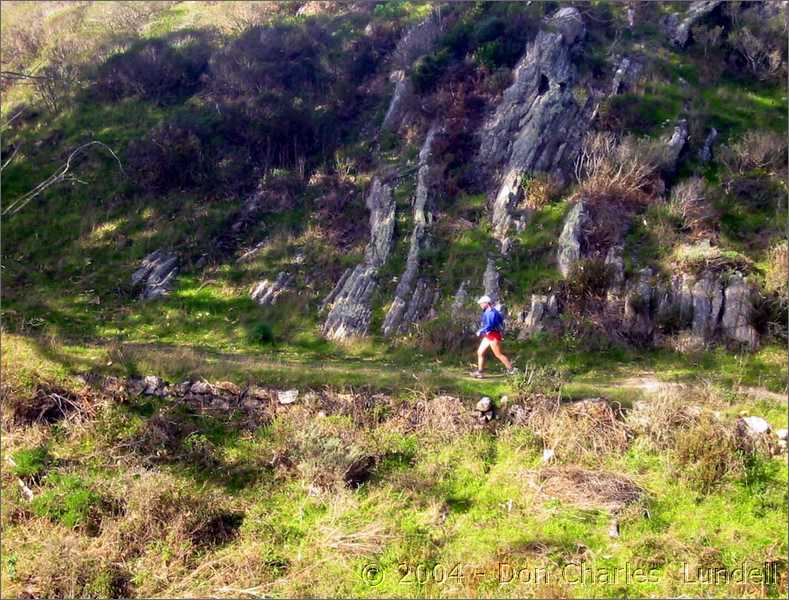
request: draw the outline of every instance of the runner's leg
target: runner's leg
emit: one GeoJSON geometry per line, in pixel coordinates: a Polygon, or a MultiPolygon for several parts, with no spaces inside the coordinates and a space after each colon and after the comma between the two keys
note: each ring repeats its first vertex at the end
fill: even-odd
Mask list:
{"type": "Polygon", "coordinates": [[[490,346],[493,352],[497,359],[503,363],[509,371],[512,367],[510,360],[504,355],[501,349],[501,343],[497,340],[490,341],[490,346]]]}
{"type": "Polygon", "coordinates": [[[481,341],[477,352],[478,364],[478,371],[482,371],[484,367],[485,358],[485,354],[491,342],[487,338],[483,337],[481,341]]]}

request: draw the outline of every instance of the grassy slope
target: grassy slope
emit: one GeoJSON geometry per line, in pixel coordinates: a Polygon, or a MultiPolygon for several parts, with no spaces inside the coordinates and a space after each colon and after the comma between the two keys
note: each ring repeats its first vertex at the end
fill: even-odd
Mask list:
{"type": "MultiPolygon", "coordinates": [[[[259,464],[276,442],[276,427],[249,433],[225,424],[202,421],[203,431],[226,467],[217,471],[179,462],[160,467],[162,474],[198,497],[218,493],[222,503],[245,515],[239,534],[228,544],[196,550],[190,562],[180,563],[176,539],[156,539],[129,565],[136,589],[151,595],[237,594],[248,586],[261,595],[467,596],[614,595],[764,595],[778,592],[758,587],[683,585],[677,564],[706,557],[728,567],[785,555],[786,461],[779,458],[768,461],[758,481],[728,480],[711,494],[699,495],[673,469],[668,456],[637,444],[623,456],[603,456],[598,466],[631,476],[651,493],[650,518],[625,520],[619,540],[607,538],[608,515],[547,500],[527,484],[526,471],[539,465],[541,447],[516,427],[500,435],[468,434],[450,442],[406,436],[389,442],[410,458],[381,469],[372,482],[358,490],[314,495],[304,480],[279,481],[259,464]],[[502,563],[556,569],[580,556],[606,567],[647,563],[660,571],[657,583],[563,585],[558,582],[497,584],[489,575],[502,563]],[[366,563],[382,567],[383,583],[372,587],[358,576],[366,563]],[[399,572],[402,563],[428,565],[429,572],[399,572]],[[355,550],[354,534],[371,545],[355,550]],[[482,567],[485,577],[469,575],[470,567],[482,567]],[[252,470],[258,477],[238,477],[252,470]]],[[[73,383],[72,374],[88,370],[117,374],[158,374],[172,381],[193,377],[304,387],[334,386],[384,390],[407,399],[447,390],[472,403],[481,395],[513,394],[512,382],[502,378],[477,381],[464,376],[473,353],[439,359],[377,338],[344,346],[319,338],[314,310],[324,290],[312,294],[283,322],[281,314],[256,307],[246,296],[250,283],[285,266],[294,249],[312,243],[306,233],[272,226],[269,246],[260,258],[247,267],[224,265],[203,274],[183,273],[170,299],[146,306],[135,302],[122,286],[141,257],[161,245],[186,247],[209,234],[234,208],[233,203],[179,193],[163,198],[136,198],[134,207],[116,199],[117,174],[111,160],[95,157],[86,171],[90,186],[58,187],[2,227],[6,251],[4,323],[2,371],[17,394],[28,394],[39,378],[73,383]],[[276,341],[272,347],[254,340],[261,324],[272,324],[276,341]]],[[[690,356],[666,352],[578,352],[563,340],[540,339],[508,346],[517,363],[553,364],[566,370],[565,398],[605,396],[628,405],[644,393],[619,383],[647,371],[663,381],[712,382],[724,399],[729,417],[744,411],[765,416],[776,427],[786,426],[785,406],[736,394],[739,384],[786,390],[786,352],[772,345],[753,355],[734,355],[722,349],[690,356]]],[[[45,445],[56,460],[53,471],[78,477],[76,488],[123,494],[130,486],[127,473],[106,459],[102,439],[135,434],[156,407],[133,404],[104,411],[88,428],[66,426],[11,435],[2,441],[5,456],[45,445]]],[[[46,512],[17,522],[14,511],[23,504],[4,464],[4,524],[3,589],[16,591],[46,553],[45,538],[92,543],[79,524],[73,532],[46,512]]],[[[43,127],[22,131],[28,142],[59,130],[60,148],[74,147],[89,129],[104,142],[121,147],[167,117],[167,112],[133,100],[107,106],[82,106],[43,127]]],[[[725,81],[700,92],[711,118],[727,140],[754,126],[786,131],[784,89],[748,89],[725,81]]],[[[513,294],[522,294],[557,279],[550,260],[552,236],[564,212],[564,201],[545,207],[521,237],[519,251],[504,281],[513,294]]],[[[484,225],[450,239],[443,249],[442,291],[450,295],[489,242],[484,225]]],[[[12,198],[28,189],[60,162],[44,148],[22,160],[2,178],[4,197],[12,198]]],[[[197,24],[204,7],[184,2],[159,15],[146,31],[149,36],[197,24]]],[[[665,82],[645,94],[663,100],[661,121],[675,118],[690,87],[665,82]]],[[[81,592],[102,596],[113,588],[110,567],[82,564],[91,581],[81,592]]],[[[674,77],[693,75],[677,52],[659,49],[675,67],[674,77]]],[[[479,208],[472,198],[454,207],[458,216],[479,208]]],[[[55,479],[41,484],[44,490],[63,490],[69,486],[55,479]]],[[[128,457],[130,471],[143,467],[128,457]]],[[[414,19],[424,6],[413,6],[414,19]]]]}

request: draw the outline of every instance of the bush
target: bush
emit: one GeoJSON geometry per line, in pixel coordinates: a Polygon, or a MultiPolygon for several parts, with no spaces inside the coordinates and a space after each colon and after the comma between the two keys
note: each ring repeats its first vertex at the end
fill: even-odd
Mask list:
{"type": "Polygon", "coordinates": [[[274,334],[271,325],[265,322],[259,322],[250,331],[249,336],[250,342],[265,345],[270,344],[274,342],[274,334]]]}
{"type": "Polygon", "coordinates": [[[211,38],[203,31],[180,31],[165,38],[147,39],[136,42],[125,52],[112,56],[98,68],[96,76],[96,90],[103,98],[116,99],[129,96],[136,96],[162,104],[173,103],[195,92],[200,84],[201,77],[206,71],[211,50],[211,38]]]}
{"type": "Polygon", "coordinates": [[[18,477],[28,479],[32,479],[37,478],[43,474],[51,461],[51,457],[46,446],[38,446],[34,448],[19,450],[12,455],[13,466],[11,472],[18,477]]]}
{"type": "Polygon", "coordinates": [[[674,112],[675,106],[666,98],[656,95],[641,95],[633,93],[626,93],[612,96],[602,102],[599,109],[599,118],[601,128],[620,133],[626,132],[638,135],[645,135],[653,132],[674,112]]]}
{"type": "Polygon", "coordinates": [[[411,80],[417,93],[426,93],[432,91],[437,84],[439,79],[443,74],[446,67],[449,62],[450,56],[448,50],[442,50],[430,54],[424,55],[416,61],[411,72],[411,80]]]}
{"type": "Polygon", "coordinates": [[[677,474],[703,494],[710,492],[729,474],[741,473],[743,469],[743,453],[739,447],[733,429],[712,416],[704,414],[696,425],[679,434],[676,443],[676,455],[678,463],[677,474]]]}
{"type": "Polygon", "coordinates": [[[613,272],[612,266],[599,259],[587,259],[576,262],[572,267],[566,279],[566,289],[569,302],[576,304],[583,304],[591,300],[600,300],[604,298],[611,283],[613,272]]]}
{"type": "Polygon", "coordinates": [[[165,192],[173,189],[190,188],[202,182],[206,174],[205,150],[202,142],[194,130],[168,123],[153,130],[148,139],[136,140],[130,143],[127,152],[128,166],[135,172],[137,183],[145,190],[151,192],[165,192]]]}
{"type": "Polygon", "coordinates": [[[432,354],[459,354],[467,348],[471,333],[471,324],[474,317],[469,314],[467,321],[460,316],[443,314],[437,318],[419,323],[415,327],[414,339],[417,347],[424,352],[432,354]]]}
{"type": "Polygon", "coordinates": [[[73,528],[83,526],[95,531],[98,526],[98,517],[97,510],[102,500],[101,496],[97,493],[80,478],[74,475],[63,475],[52,473],[45,478],[46,489],[32,500],[31,506],[35,514],[42,517],[47,517],[67,527],[73,528]]]}

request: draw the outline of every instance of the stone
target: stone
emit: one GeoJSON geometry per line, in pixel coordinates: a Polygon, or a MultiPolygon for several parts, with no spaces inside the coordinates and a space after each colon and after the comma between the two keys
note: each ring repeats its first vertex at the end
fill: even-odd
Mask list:
{"type": "Polygon", "coordinates": [[[618,519],[612,519],[609,526],[608,533],[609,537],[616,538],[620,537],[619,524],[618,519]]]}
{"type": "Polygon", "coordinates": [[[142,288],[140,292],[140,298],[145,301],[160,298],[168,295],[174,284],[174,280],[178,272],[178,256],[160,249],[153,252],[144,258],[140,267],[131,275],[131,283],[134,288],[142,288]]]}
{"type": "Polygon", "coordinates": [[[499,273],[494,257],[488,257],[485,271],[483,275],[483,284],[484,294],[489,296],[495,303],[499,298],[499,273]]]}
{"type": "Polygon", "coordinates": [[[241,390],[239,386],[231,382],[227,381],[218,382],[212,385],[217,390],[229,395],[233,396],[237,396],[241,395],[241,390]]]}
{"type": "Polygon", "coordinates": [[[492,410],[492,402],[490,398],[486,396],[481,398],[476,405],[476,410],[480,413],[486,413],[492,410]]]}
{"type": "Polygon", "coordinates": [[[776,432],[777,437],[781,440],[787,441],[788,431],[788,430],[784,428],[780,429],[779,428],[776,432]]]}
{"type": "Polygon", "coordinates": [[[581,14],[575,7],[569,6],[560,9],[548,20],[549,24],[556,28],[561,34],[565,44],[570,46],[581,40],[586,34],[585,28],[581,14]]]}
{"type": "Polygon", "coordinates": [[[296,388],[284,391],[278,391],[277,394],[279,404],[284,405],[288,405],[293,403],[297,400],[299,392],[296,388]]]}
{"type": "Polygon", "coordinates": [[[276,304],[278,297],[288,290],[288,286],[291,282],[293,278],[288,272],[280,272],[275,280],[271,281],[265,279],[257,283],[251,288],[250,293],[251,298],[261,306],[272,305],[276,304]]]}
{"type": "Polygon", "coordinates": [[[268,391],[264,388],[257,386],[253,385],[249,386],[245,392],[245,397],[252,398],[257,400],[264,401],[268,400],[270,396],[268,391]]]}
{"type": "Polygon", "coordinates": [[[392,97],[381,127],[381,131],[392,130],[397,130],[404,118],[409,99],[413,98],[413,88],[410,79],[402,68],[392,72],[390,76],[390,80],[395,86],[392,97]]]}
{"type": "Polygon", "coordinates": [[[344,339],[356,335],[366,335],[371,319],[371,300],[378,283],[378,272],[388,257],[393,241],[395,217],[395,204],[391,186],[382,182],[380,177],[375,177],[367,197],[367,206],[370,211],[370,226],[371,234],[363,261],[342,278],[330,295],[331,301],[324,301],[324,307],[330,310],[323,327],[323,334],[330,339],[344,339]]]}
{"type": "Polygon", "coordinates": [[[213,395],[214,391],[213,387],[209,383],[202,381],[198,381],[191,384],[190,393],[194,394],[213,395]]]}
{"type": "Polygon", "coordinates": [[[555,457],[555,453],[554,449],[546,448],[543,450],[542,457],[542,461],[544,462],[548,462],[552,461],[555,457]]]}
{"type": "Polygon", "coordinates": [[[563,277],[567,277],[575,263],[580,260],[585,242],[583,232],[589,218],[585,208],[583,200],[579,200],[571,209],[566,216],[563,228],[558,241],[557,261],[559,269],[563,277]]]}
{"type": "Polygon", "coordinates": [[[655,288],[653,282],[655,274],[651,268],[645,268],[639,271],[638,278],[627,287],[624,311],[624,319],[630,332],[642,339],[650,339],[654,331],[653,313],[655,288]]]}
{"type": "Polygon", "coordinates": [[[770,424],[764,419],[757,416],[747,416],[740,419],[746,427],[746,431],[751,435],[758,435],[766,433],[770,431],[770,424]]]}
{"type": "Polygon", "coordinates": [[[758,342],[758,334],[750,322],[753,309],[751,298],[751,290],[741,275],[735,274],[730,277],[724,292],[724,308],[721,320],[721,329],[723,334],[730,339],[746,345],[751,349],[755,349],[758,342]]]}
{"type": "Polygon", "coordinates": [[[165,385],[164,381],[160,378],[156,376],[147,376],[143,378],[142,385],[142,394],[147,395],[163,396],[163,393],[165,385]]]}
{"type": "Polygon", "coordinates": [[[468,294],[467,287],[469,282],[467,280],[463,280],[459,286],[454,296],[453,301],[451,306],[453,313],[455,313],[464,309],[468,300],[468,294]]]}
{"type": "Polygon", "coordinates": [[[694,285],[691,291],[693,308],[692,330],[694,335],[703,340],[709,340],[715,332],[720,320],[721,310],[723,306],[723,291],[719,280],[713,273],[705,272],[694,285]]]}

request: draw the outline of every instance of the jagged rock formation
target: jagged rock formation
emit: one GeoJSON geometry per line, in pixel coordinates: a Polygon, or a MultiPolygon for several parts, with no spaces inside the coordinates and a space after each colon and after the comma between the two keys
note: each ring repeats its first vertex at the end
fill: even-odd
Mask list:
{"type": "Polygon", "coordinates": [[[566,278],[575,263],[581,258],[583,240],[583,231],[585,226],[588,221],[588,217],[583,199],[579,200],[567,214],[563,228],[558,241],[558,251],[557,256],[558,266],[562,276],[566,278]]]}
{"type": "Polygon", "coordinates": [[[368,331],[371,315],[370,303],[372,295],[376,288],[378,271],[387,259],[391,248],[394,232],[395,204],[391,186],[382,182],[380,178],[375,177],[367,197],[367,206],[370,212],[370,227],[371,233],[363,261],[354,268],[346,271],[323,304],[323,308],[330,310],[323,328],[323,334],[330,339],[343,339],[353,335],[364,335],[368,331]]]}
{"type": "Polygon", "coordinates": [[[499,277],[499,273],[494,257],[488,257],[485,271],[483,275],[483,284],[484,294],[489,296],[495,303],[500,299],[499,277]]]}
{"type": "Polygon", "coordinates": [[[289,285],[293,279],[293,276],[285,272],[280,272],[275,281],[270,281],[266,279],[255,284],[250,291],[250,295],[252,299],[262,306],[271,305],[275,304],[280,295],[287,291],[289,285]]]}
{"type": "Polygon", "coordinates": [[[629,57],[623,56],[619,62],[613,77],[611,86],[610,95],[613,96],[627,90],[640,73],[643,67],[642,64],[629,57]]]}
{"type": "Polygon", "coordinates": [[[690,4],[683,17],[674,12],[664,19],[663,26],[672,44],[679,47],[683,47],[687,44],[691,28],[701,19],[714,10],[724,0],[696,0],[690,4]]]}
{"type": "Polygon", "coordinates": [[[555,294],[545,295],[535,294],[531,296],[530,308],[522,319],[523,323],[517,339],[522,340],[527,339],[536,333],[556,328],[559,315],[559,307],[558,300],[555,294]]]}
{"type": "Polygon", "coordinates": [[[434,142],[441,128],[435,122],[429,129],[419,155],[416,195],[413,209],[414,224],[405,269],[399,280],[394,299],[381,328],[385,337],[402,331],[410,325],[428,314],[435,295],[434,287],[428,278],[418,278],[421,251],[429,242],[429,226],[432,220],[432,216],[428,206],[430,193],[434,178],[437,174],[432,166],[432,155],[434,142]]]}
{"type": "Polygon", "coordinates": [[[145,257],[140,266],[131,276],[131,283],[133,287],[143,286],[139,296],[143,300],[149,300],[167,296],[174,283],[174,279],[178,272],[178,257],[174,254],[159,249],[145,257]]]}
{"type": "Polygon", "coordinates": [[[466,305],[468,301],[468,294],[467,287],[469,283],[467,280],[461,281],[461,283],[453,298],[453,301],[451,307],[453,313],[456,313],[462,310],[466,305]]]}
{"type": "Polygon", "coordinates": [[[590,97],[584,106],[578,106],[572,91],[577,75],[571,56],[571,49],[585,37],[585,30],[580,13],[573,6],[561,9],[546,21],[548,28],[541,29],[513,71],[513,84],[503,93],[503,99],[482,129],[479,159],[484,167],[494,173],[500,173],[500,185],[493,204],[493,219],[494,233],[506,253],[512,208],[521,200],[519,186],[522,175],[539,171],[545,172],[566,173],[577,153],[581,138],[592,116],[594,100],[590,97]]]}

